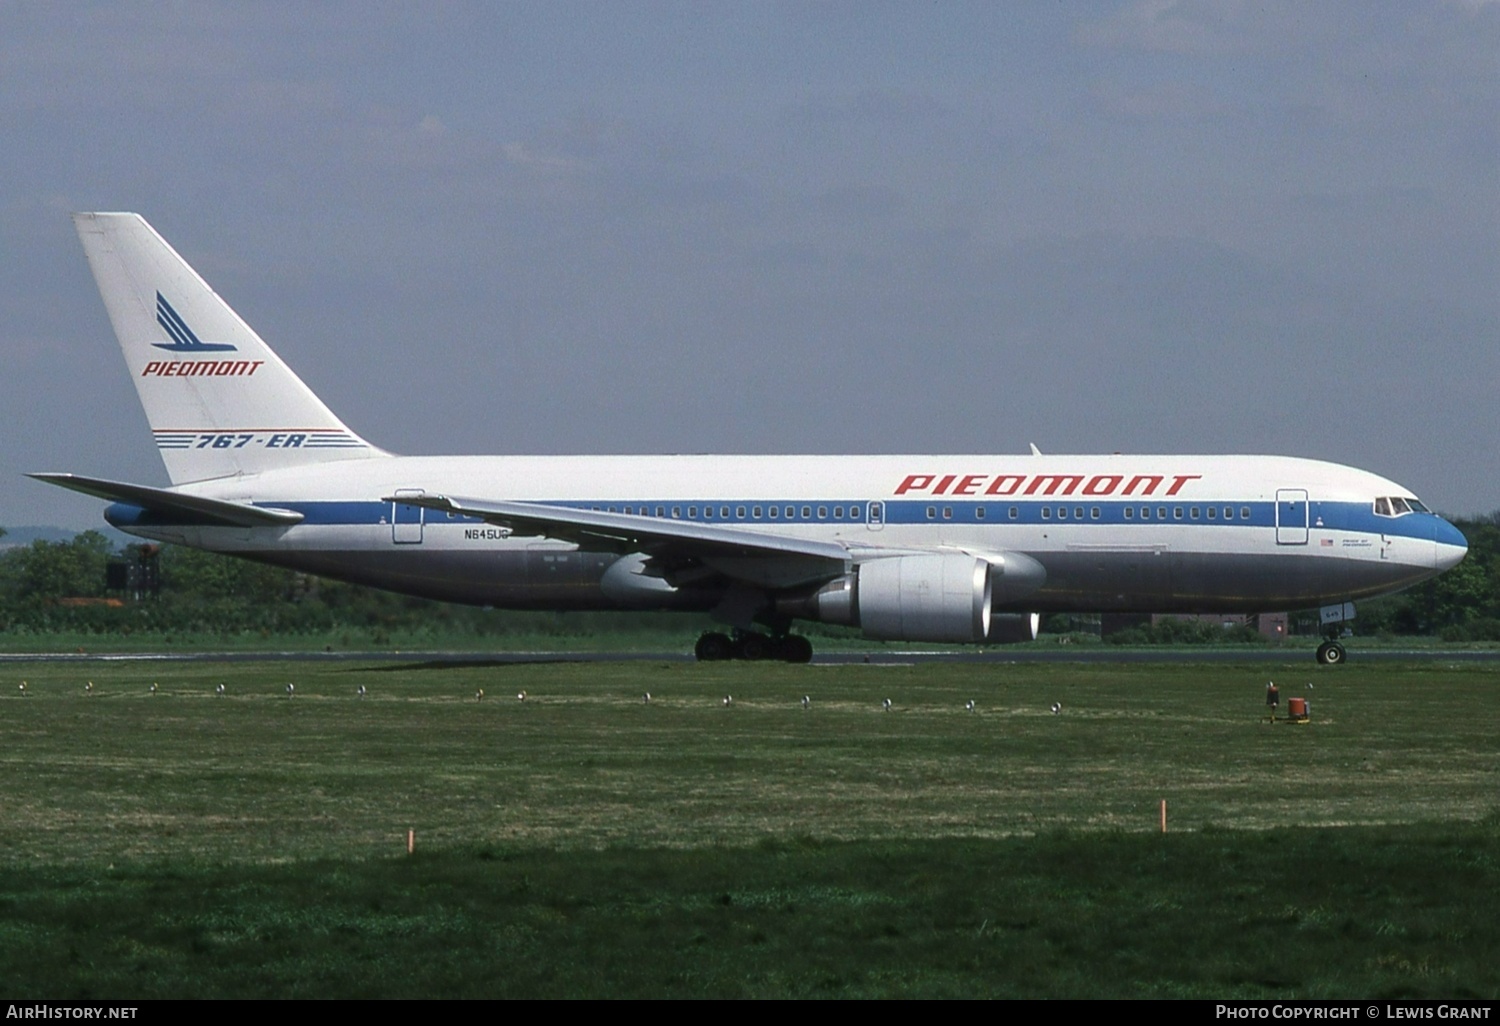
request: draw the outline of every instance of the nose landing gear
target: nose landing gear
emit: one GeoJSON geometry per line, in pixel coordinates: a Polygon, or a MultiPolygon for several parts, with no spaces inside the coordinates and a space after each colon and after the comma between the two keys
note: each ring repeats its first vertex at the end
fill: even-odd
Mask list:
{"type": "Polygon", "coordinates": [[[1316,658],[1319,665],[1334,666],[1343,664],[1346,659],[1346,652],[1338,638],[1353,633],[1345,629],[1345,625],[1356,617],[1356,608],[1354,602],[1345,602],[1321,607],[1319,611],[1321,627],[1325,640],[1317,649],[1316,658]]]}
{"type": "Polygon", "coordinates": [[[1321,665],[1335,666],[1343,663],[1346,658],[1346,652],[1343,645],[1336,640],[1330,639],[1321,643],[1316,652],[1317,662],[1321,665]]]}

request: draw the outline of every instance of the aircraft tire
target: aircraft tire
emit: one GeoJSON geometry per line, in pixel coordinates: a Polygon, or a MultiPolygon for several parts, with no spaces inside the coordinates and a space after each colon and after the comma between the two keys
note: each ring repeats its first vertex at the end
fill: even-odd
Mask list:
{"type": "Polygon", "coordinates": [[[744,635],[737,640],[735,656],[740,659],[748,661],[758,661],[766,659],[772,655],[770,639],[764,635],[752,633],[744,635]]]}
{"type": "Polygon", "coordinates": [[[1317,651],[1316,657],[1318,664],[1332,666],[1341,665],[1346,659],[1346,651],[1340,643],[1332,641],[1327,641],[1320,645],[1317,651]]]}
{"type": "Polygon", "coordinates": [[[779,658],[783,661],[793,664],[805,664],[811,661],[813,654],[813,648],[811,642],[803,636],[795,635],[789,635],[781,639],[777,647],[779,658]]]}
{"type": "Polygon", "coordinates": [[[724,661],[732,658],[734,654],[732,642],[728,636],[717,632],[709,632],[701,635],[695,646],[695,655],[698,661],[724,661]]]}

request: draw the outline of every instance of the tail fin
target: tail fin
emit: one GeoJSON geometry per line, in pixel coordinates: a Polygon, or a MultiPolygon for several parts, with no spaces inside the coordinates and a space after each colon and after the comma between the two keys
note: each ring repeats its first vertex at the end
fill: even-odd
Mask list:
{"type": "Polygon", "coordinates": [[[78,213],[73,219],[172,483],[176,484],[312,463],[387,455],[349,430],[203,280],[139,215],[131,213],[78,213]]]}

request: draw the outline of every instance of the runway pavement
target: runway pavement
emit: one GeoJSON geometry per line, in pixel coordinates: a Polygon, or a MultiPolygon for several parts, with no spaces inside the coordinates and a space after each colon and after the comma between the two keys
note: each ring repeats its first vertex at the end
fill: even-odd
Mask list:
{"type": "MultiPolygon", "coordinates": [[[[133,661],[244,662],[292,661],[297,662],[434,662],[516,664],[556,662],[694,662],[694,656],[685,652],[632,652],[375,650],[369,651],[144,652],[136,653],[0,653],[0,663],[39,662],[129,662],[133,661]]],[[[1315,666],[1313,650],[1261,647],[1156,649],[1061,645],[1055,647],[949,651],[884,649],[872,651],[832,651],[816,653],[812,665],[943,663],[1130,663],[1254,662],[1279,663],[1304,661],[1315,666]]],[[[1350,648],[1348,664],[1398,661],[1487,663],[1500,662],[1500,648],[1476,650],[1412,648],[1350,648]]]]}

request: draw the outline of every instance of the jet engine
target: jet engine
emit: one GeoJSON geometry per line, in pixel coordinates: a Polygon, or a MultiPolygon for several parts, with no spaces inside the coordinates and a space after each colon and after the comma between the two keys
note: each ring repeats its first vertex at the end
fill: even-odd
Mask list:
{"type": "Polygon", "coordinates": [[[782,614],[861,628],[867,637],[883,640],[962,642],[981,642],[989,631],[991,602],[990,567],[985,560],[961,553],[894,556],[867,561],[809,595],[778,600],[777,611],[782,614]]]}
{"type": "Polygon", "coordinates": [[[974,643],[979,642],[1002,643],[1034,639],[1039,618],[1036,614],[992,614],[991,609],[997,585],[1008,600],[1033,591],[1045,580],[1045,570],[1031,558],[1015,553],[995,554],[992,560],[965,553],[934,553],[884,557],[870,560],[807,595],[777,599],[777,614],[859,627],[867,637],[880,640],[974,643]]]}
{"type": "Polygon", "coordinates": [[[894,557],[869,562],[857,567],[859,625],[868,637],[883,640],[974,642],[983,640],[989,630],[992,595],[988,562],[962,553],[894,557]]]}

